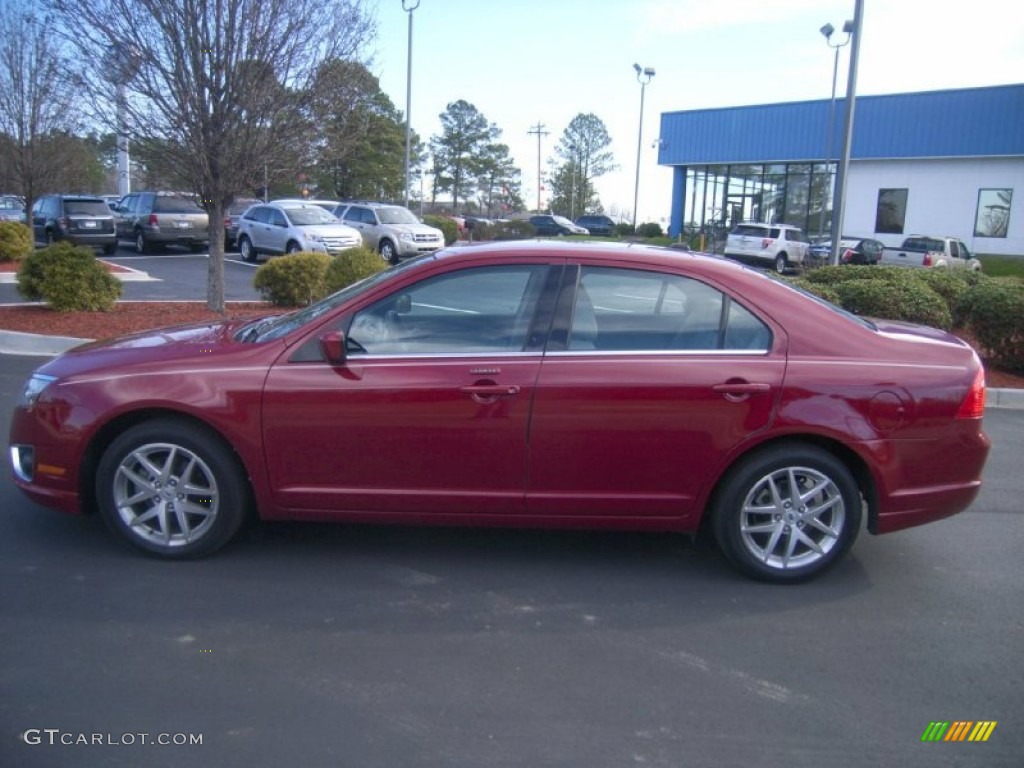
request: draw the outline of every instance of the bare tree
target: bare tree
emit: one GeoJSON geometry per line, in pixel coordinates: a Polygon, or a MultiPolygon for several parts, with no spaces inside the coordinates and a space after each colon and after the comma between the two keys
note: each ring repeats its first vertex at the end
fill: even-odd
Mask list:
{"type": "Polygon", "coordinates": [[[210,219],[210,250],[207,304],[212,311],[224,312],[223,213],[236,196],[260,186],[266,169],[305,155],[312,127],[309,117],[317,71],[325,60],[356,60],[375,33],[375,22],[361,0],[51,0],[61,15],[66,37],[78,50],[83,85],[91,90],[99,118],[113,126],[119,100],[122,113],[121,130],[127,139],[170,165],[198,196],[210,219]],[[123,99],[115,99],[112,81],[120,80],[125,92],[123,99]]]}
{"type": "Polygon", "coordinates": [[[71,104],[75,92],[62,78],[65,65],[59,45],[48,32],[53,20],[31,0],[0,0],[0,143],[4,156],[4,181],[13,185],[25,198],[28,211],[38,195],[52,190],[66,163],[63,150],[68,146],[66,134],[74,125],[71,104]]]}

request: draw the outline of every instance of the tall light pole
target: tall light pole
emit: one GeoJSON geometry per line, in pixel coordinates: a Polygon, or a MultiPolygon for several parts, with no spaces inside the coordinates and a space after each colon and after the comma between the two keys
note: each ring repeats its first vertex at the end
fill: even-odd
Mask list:
{"type": "Polygon", "coordinates": [[[404,197],[404,204],[408,209],[410,198],[410,167],[411,145],[411,86],[412,64],[413,18],[413,13],[419,6],[421,0],[402,0],[402,6],[408,17],[408,42],[407,65],[407,93],[406,108],[405,157],[404,166],[405,174],[404,197]]]}
{"type": "Polygon", "coordinates": [[[633,67],[636,72],[638,82],[641,84],[640,113],[637,146],[637,153],[634,200],[633,213],[633,230],[636,231],[640,172],[641,153],[644,107],[645,88],[655,74],[655,69],[651,67],[647,67],[641,68],[640,64],[634,63],[633,67]]]}
{"type": "MultiPolygon", "coordinates": [[[[818,30],[825,37],[827,45],[834,50],[834,62],[831,95],[828,116],[826,138],[826,152],[825,156],[826,166],[831,163],[833,156],[834,122],[839,50],[850,42],[853,29],[853,20],[847,20],[842,28],[847,37],[843,42],[835,44],[831,43],[831,37],[836,29],[828,22],[818,30]]],[[[822,199],[819,220],[819,235],[824,234],[824,227],[825,205],[827,201],[822,199]]]]}
{"type": "Polygon", "coordinates": [[[851,33],[852,43],[846,96],[845,100],[846,106],[842,149],[836,182],[836,189],[834,209],[838,216],[834,213],[832,223],[832,242],[830,263],[835,265],[839,263],[839,247],[841,232],[844,223],[846,190],[851,149],[856,95],[856,84],[863,17],[863,0],[855,0],[855,8],[852,33],[851,33]]]}
{"type": "Polygon", "coordinates": [[[574,219],[576,191],[576,145],[574,144],[569,144],[569,148],[572,154],[571,161],[571,188],[570,219],[574,219]]]}
{"type": "Polygon", "coordinates": [[[550,133],[544,130],[545,124],[539,122],[528,131],[528,135],[537,135],[537,214],[541,213],[541,190],[542,186],[541,171],[541,143],[542,137],[550,133]]]}

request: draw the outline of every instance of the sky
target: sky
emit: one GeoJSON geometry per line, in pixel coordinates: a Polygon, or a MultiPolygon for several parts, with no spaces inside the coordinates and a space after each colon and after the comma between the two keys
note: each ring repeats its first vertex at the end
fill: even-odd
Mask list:
{"type": "MultiPolygon", "coordinates": [[[[498,128],[522,174],[522,194],[529,207],[537,205],[538,146],[532,127],[541,123],[549,134],[541,137],[541,177],[546,176],[558,139],[576,114],[594,113],[606,124],[618,169],[594,181],[606,213],[632,214],[635,187],[641,88],[632,64],[655,68],[656,74],[645,88],[641,148],[638,220],[667,223],[671,198],[671,170],[657,165],[656,141],[663,112],[830,98],[835,53],[818,30],[828,21],[836,28],[832,43],[843,42],[842,24],[854,16],[855,0],[727,0],[422,0],[413,14],[411,125],[424,141],[441,132],[439,116],[451,102],[464,98],[498,128]]],[[[856,92],[858,96],[1024,83],[1024,15],[1019,0],[975,0],[945,4],[933,0],[864,0],[856,92]]],[[[370,67],[399,111],[406,112],[408,17],[400,0],[376,0],[378,35],[370,67]]],[[[840,48],[837,93],[846,94],[850,45],[840,48]]]]}

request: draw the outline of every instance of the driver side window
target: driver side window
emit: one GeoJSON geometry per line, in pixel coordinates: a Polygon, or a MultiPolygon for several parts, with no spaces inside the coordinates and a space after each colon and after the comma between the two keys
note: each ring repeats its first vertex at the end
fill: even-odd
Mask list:
{"type": "Polygon", "coordinates": [[[517,265],[496,267],[477,267],[434,277],[388,297],[356,313],[347,333],[351,354],[390,355],[436,355],[492,353],[517,353],[523,351],[538,298],[547,269],[547,265],[517,265]]]}

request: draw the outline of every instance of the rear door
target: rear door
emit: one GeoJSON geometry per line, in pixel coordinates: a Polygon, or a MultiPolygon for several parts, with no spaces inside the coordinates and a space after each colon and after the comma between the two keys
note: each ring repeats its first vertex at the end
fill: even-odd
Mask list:
{"type": "Polygon", "coordinates": [[[529,513],[554,517],[586,515],[625,518],[681,518],[698,513],[693,502],[720,469],[725,456],[740,443],[770,423],[785,367],[782,333],[718,288],[680,274],[626,267],[585,265],[565,283],[559,301],[552,338],[538,381],[531,424],[527,495],[529,513]]]}

